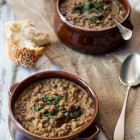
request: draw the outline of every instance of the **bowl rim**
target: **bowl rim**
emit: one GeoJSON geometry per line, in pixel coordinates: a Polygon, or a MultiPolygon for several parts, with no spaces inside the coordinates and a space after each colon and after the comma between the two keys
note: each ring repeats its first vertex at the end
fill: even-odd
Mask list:
{"type": "MultiPolygon", "coordinates": [[[[118,27],[116,25],[106,28],[102,28],[99,30],[87,29],[81,28],[83,27],[76,26],[73,24],[67,21],[61,13],[60,10],[60,2],[63,0],[57,0],[56,3],[56,10],[58,14],[59,17],[66,26],[70,27],[75,30],[79,31],[83,31],[91,33],[93,32],[98,33],[102,31],[108,31],[112,29],[116,29],[118,27]]],[[[123,1],[124,2],[123,6],[124,4],[126,8],[127,6],[126,10],[127,8],[127,12],[125,18],[120,22],[121,24],[126,21],[130,14],[131,10],[130,4],[129,4],[128,0],[120,0],[118,1],[123,1]]]]}
{"type": "MultiPolygon", "coordinates": [[[[98,112],[99,106],[98,100],[96,95],[95,93],[89,85],[82,79],[80,77],[70,73],[63,71],[55,71],[54,70],[50,71],[40,72],[30,76],[21,81],[18,85],[12,92],[10,96],[9,105],[9,113],[10,117],[20,131],[21,131],[25,134],[30,136],[36,138],[43,140],[48,140],[48,139],[50,140],[65,139],[71,138],[77,136],[83,132],[93,124],[96,120],[98,112]],[[24,86],[24,84],[27,86],[26,84],[27,82],[28,81],[34,78],[36,78],[36,82],[38,77],[39,78],[42,75],[48,75],[51,74],[55,74],[59,76],[64,76],[63,78],[68,80],[69,75],[70,76],[76,80],[76,81],[80,83],[79,85],[82,88],[80,85],[81,84],[84,88],[85,86],[86,88],[85,92],[91,95],[92,95],[92,100],[94,97],[94,103],[95,101],[94,108],[94,113],[91,120],[90,121],[87,125],[78,131],[69,135],[60,137],[56,137],[50,138],[52,137],[46,137],[40,136],[30,132],[23,127],[18,121],[15,117],[13,112],[12,105],[13,104],[15,104],[15,101],[14,103],[12,102],[13,96],[14,96],[16,91],[20,86],[24,86]]],[[[32,82],[30,81],[30,82],[28,84],[32,82]]],[[[76,83],[77,85],[79,84],[77,83],[76,83]]],[[[47,76],[46,77],[47,79],[47,76]]]]}

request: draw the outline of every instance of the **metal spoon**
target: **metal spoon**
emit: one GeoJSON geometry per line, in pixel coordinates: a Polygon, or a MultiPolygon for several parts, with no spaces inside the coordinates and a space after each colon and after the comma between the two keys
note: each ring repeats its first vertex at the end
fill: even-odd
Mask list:
{"type": "Polygon", "coordinates": [[[124,135],[125,119],[125,112],[126,108],[127,100],[131,86],[135,86],[139,84],[140,82],[140,55],[138,54],[135,54],[128,56],[123,63],[120,70],[120,80],[123,84],[128,86],[127,90],[126,95],[123,106],[120,116],[115,129],[113,139],[116,140],[124,140],[124,135]]]}
{"type": "Polygon", "coordinates": [[[112,19],[118,28],[124,40],[129,40],[132,36],[132,31],[129,29],[125,27],[118,22],[115,17],[118,15],[119,11],[118,3],[116,0],[112,2],[112,7],[111,5],[112,11],[111,15],[112,13],[112,19]]]}

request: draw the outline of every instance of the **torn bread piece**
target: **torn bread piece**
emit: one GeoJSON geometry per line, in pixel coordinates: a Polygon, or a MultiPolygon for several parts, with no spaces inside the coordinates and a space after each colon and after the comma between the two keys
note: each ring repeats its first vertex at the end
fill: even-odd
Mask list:
{"type": "Polygon", "coordinates": [[[5,26],[6,28],[6,37],[8,48],[8,54],[11,61],[17,65],[22,66],[28,68],[33,68],[38,59],[41,57],[45,49],[45,46],[50,43],[49,35],[38,30],[35,26],[31,20],[21,20],[19,21],[7,22],[5,26]]]}

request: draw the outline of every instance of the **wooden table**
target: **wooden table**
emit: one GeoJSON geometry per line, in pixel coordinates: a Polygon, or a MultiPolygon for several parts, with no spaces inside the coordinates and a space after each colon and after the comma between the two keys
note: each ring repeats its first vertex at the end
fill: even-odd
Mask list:
{"type": "MultiPolygon", "coordinates": [[[[9,7],[6,3],[4,3],[0,5],[0,41],[1,47],[0,52],[1,56],[0,61],[0,78],[1,76],[0,85],[0,140],[12,140],[8,128],[8,104],[9,96],[8,91],[11,85],[16,82],[19,81],[23,80],[26,77],[36,72],[36,71],[28,69],[25,70],[24,68],[13,65],[9,59],[7,53],[7,48],[5,39],[4,24],[6,21],[15,20],[16,18],[13,13],[9,7]]],[[[107,140],[102,132],[99,136],[98,139],[101,140],[107,140]]],[[[51,66],[50,68],[47,69],[51,69],[51,66]]]]}

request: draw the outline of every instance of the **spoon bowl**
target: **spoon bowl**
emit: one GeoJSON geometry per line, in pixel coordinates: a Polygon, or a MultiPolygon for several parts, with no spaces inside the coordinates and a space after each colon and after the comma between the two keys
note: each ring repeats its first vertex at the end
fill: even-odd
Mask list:
{"type": "Polygon", "coordinates": [[[140,65],[139,67],[140,59],[140,55],[138,54],[134,54],[129,56],[128,56],[123,63],[120,70],[120,81],[125,85],[131,86],[135,86],[139,84],[140,82],[140,65]]]}
{"type": "Polygon", "coordinates": [[[124,102],[122,110],[118,121],[116,125],[113,137],[114,140],[124,140],[125,132],[125,113],[127,102],[128,97],[131,86],[135,86],[139,84],[140,84],[140,64],[139,66],[140,60],[140,55],[135,53],[136,54],[133,54],[127,57],[122,64],[120,71],[120,80],[123,84],[128,86],[124,102]]]}
{"type": "Polygon", "coordinates": [[[129,40],[132,36],[132,31],[129,29],[125,27],[117,21],[116,16],[117,16],[119,12],[118,1],[114,0],[112,3],[111,9],[113,10],[111,10],[112,18],[113,22],[115,23],[119,30],[124,40],[129,40]]]}
{"type": "Polygon", "coordinates": [[[119,7],[118,6],[117,1],[113,1],[112,4],[111,8],[112,8],[111,12],[113,13],[111,13],[114,18],[118,15],[119,11],[119,7]]]}

